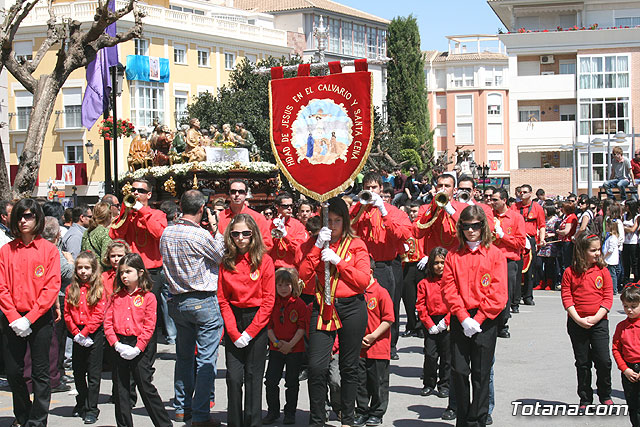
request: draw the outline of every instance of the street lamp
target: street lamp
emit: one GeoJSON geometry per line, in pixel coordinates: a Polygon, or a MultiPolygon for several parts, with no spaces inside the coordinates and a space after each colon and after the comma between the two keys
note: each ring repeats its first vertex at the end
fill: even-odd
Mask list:
{"type": "Polygon", "coordinates": [[[581,149],[587,147],[587,161],[588,159],[587,168],[588,193],[589,198],[592,196],[592,185],[593,181],[592,174],[592,165],[591,146],[594,145],[599,147],[603,146],[604,140],[600,138],[596,138],[590,141],[585,144],[583,143],[579,143],[575,144],[576,149],[581,149]]]}
{"type": "Polygon", "coordinates": [[[313,34],[317,41],[317,48],[319,52],[319,59],[321,64],[324,64],[325,60],[324,53],[328,46],[328,42],[329,30],[328,26],[325,27],[322,16],[321,15],[319,21],[319,25],[317,28],[314,23],[313,34]]]}
{"type": "Polygon", "coordinates": [[[484,163],[483,162],[482,166],[479,166],[479,168],[481,172],[483,187],[483,193],[486,188],[486,183],[488,175],[490,170],[490,166],[489,166],[484,163]]]}
{"type": "MultiPolygon", "coordinates": [[[[117,142],[118,138],[117,127],[117,109],[116,105],[117,97],[121,95],[123,87],[123,82],[126,68],[119,62],[110,68],[112,81],[111,105],[112,109],[113,125],[113,170],[114,174],[112,183],[111,174],[111,169],[110,160],[107,160],[105,166],[105,190],[110,194],[113,188],[113,193],[117,194],[118,190],[118,157],[117,152],[118,146],[117,142]]],[[[105,139],[104,143],[105,149],[105,159],[110,159],[110,148],[111,142],[105,139]]]]}
{"type": "Polygon", "coordinates": [[[92,140],[88,140],[85,144],[85,146],[88,156],[89,159],[95,161],[96,166],[99,166],[99,149],[94,153],[94,144],[90,141],[92,140]]]}

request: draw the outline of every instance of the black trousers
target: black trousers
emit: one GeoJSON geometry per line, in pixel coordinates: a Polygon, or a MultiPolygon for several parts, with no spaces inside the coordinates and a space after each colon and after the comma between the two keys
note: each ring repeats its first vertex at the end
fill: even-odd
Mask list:
{"type": "MultiPolygon", "coordinates": [[[[152,292],[156,298],[158,302],[157,307],[157,315],[156,330],[162,333],[164,325],[164,316],[162,312],[162,304],[160,304],[161,298],[162,287],[166,279],[164,275],[162,267],[155,268],[149,269],[148,268],[149,276],[152,282],[152,292]]],[[[154,355],[154,363],[155,361],[155,353],[154,355]]]]}
{"type": "Polygon", "coordinates": [[[527,273],[524,274],[524,281],[522,289],[522,297],[525,302],[533,301],[533,289],[534,285],[537,259],[536,241],[535,237],[531,236],[527,236],[532,248],[531,253],[531,263],[527,273]]]}
{"type": "Polygon", "coordinates": [[[516,277],[516,282],[513,297],[511,300],[511,308],[519,307],[522,294],[522,282],[523,276],[522,272],[523,266],[523,261],[522,259],[517,262],[518,267],[516,277]]]}
{"type": "MultiPolygon", "coordinates": [[[[632,426],[635,427],[640,427],[640,382],[631,383],[622,373],[622,384],[632,426]]],[[[640,362],[635,364],[626,364],[635,372],[640,372],[640,362]]]]}
{"type": "Polygon", "coordinates": [[[357,405],[356,409],[356,413],[360,415],[374,416],[382,419],[387,410],[389,397],[389,359],[379,359],[359,358],[359,375],[360,379],[358,384],[356,401],[357,405]]]}
{"type": "Polygon", "coordinates": [[[421,326],[420,321],[417,315],[415,306],[417,298],[417,285],[424,277],[424,271],[417,269],[417,262],[410,263],[405,263],[403,270],[403,284],[402,297],[407,317],[406,330],[416,330],[421,326]]]}
{"type": "Polygon", "coordinates": [[[592,373],[592,362],[596,369],[596,382],[598,395],[601,402],[611,397],[612,384],[611,379],[611,371],[612,363],[609,354],[610,349],[608,319],[603,319],[589,329],[582,328],[569,317],[567,321],[567,330],[570,337],[574,353],[578,384],[577,390],[581,405],[593,404],[592,373]]]}
{"type": "Polygon", "coordinates": [[[508,300],[507,304],[505,308],[501,313],[498,318],[500,320],[499,327],[500,330],[508,330],[508,320],[510,316],[510,307],[514,307],[514,299],[517,283],[517,278],[521,273],[521,268],[519,262],[514,260],[507,260],[508,282],[508,300]]]}
{"type": "Polygon", "coordinates": [[[51,392],[49,366],[49,358],[53,329],[53,320],[50,309],[31,325],[32,333],[24,338],[18,337],[9,326],[7,318],[3,316],[2,325],[3,355],[7,377],[12,393],[12,399],[14,414],[19,424],[26,426],[28,421],[30,427],[42,427],[47,425],[47,421],[49,409],[51,392]],[[28,345],[30,349],[32,367],[31,376],[34,398],[32,403],[24,377],[24,360],[28,345]]]}
{"type": "MultiPolygon", "coordinates": [[[[451,316],[452,379],[456,397],[457,409],[456,426],[485,426],[489,407],[489,391],[490,373],[493,362],[497,337],[497,330],[498,320],[487,319],[481,324],[482,331],[469,338],[465,336],[461,325],[456,316],[451,316]],[[470,390],[469,376],[471,376],[471,382],[473,390],[473,396],[470,390]]],[[[475,315],[475,309],[470,314],[475,315]]]]}
{"type": "Polygon", "coordinates": [[[269,413],[280,414],[280,396],[279,383],[282,378],[283,371],[286,365],[285,382],[285,393],[286,401],[283,412],[287,415],[294,415],[296,411],[299,391],[299,376],[304,358],[304,352],[300,352],[285,354],[278,351],[269,351],[269,361],[265,377],[266,397],[269,413]]]}
{"type": "Polygon", "coordinates": [[[638,257],[637,244],[623,244],[622,258],[623,274],[624,280],[623,285],[630,282],[630,275],[633,274],[636,282],[639,280],[638,273],[638,257]]]}
{"type": "MultiPolygon", "coordinates": [[[[152,365],[156,351],[157,339],[155,332],[144,351],[132,360],[125,360],[116,353],[114,370],[117,370],[117,382],[116,395],[114,396],[116,421],[118,426],[134,427],[131,412],[130,377],[133,377],[147,412],[155,427],[171,427],[172,423],[165,408],[163,402],[151,380],[154,372],[152,365]]],[[[120,342],[134,347],[138,339],[133,336],[117,336],[120,342]]]]}
{"type": "Polygon", "coordinates": [[[573,242],[569,241],[567,242],[561,242],[561,252],[562,256],[561,267],[561,272],[568,268],[572,265],[573,253],[573,242]]]}
{"type": "Polygon", "coordinates": [[[394,308],[394,316],[395,320],[391,327],[391,347],[392,353],[396,351],[399,334],[399,328],[400,324],[399,315],[400,303],[403,292],[403,276],[402,263],[399,256],[392,261],[392,269],[395,285],[394,293],[390,293],[394,308]]]}
{"type": "MultiPolygon", "coordinates": [[[[250,342],[245,348],[237,348],[229,336],[225,334],[226,376],[228,403],[228,425],[241,427],[262,426],[262,380],[264,375],[268,341],[267,329],[263,328],[250,342]],[[244,412],[243,409],[243,384],[245,388],[244,399],[244,412]]],[[[251,323],[256,313],[259,308],[238,308],[232,306],[239,331],[244,331],[251,323]]]]}
{"type": "Polygon", "coordinates": [[[75,409],[84,416],[90,414],[98,417],[99,414],[98,403],[100,388],[105,337],[101,326],[98,330],[89,336],[95,343],[89,347],[84,347],[75,342],[73,344],[72,363],[75,386],[78,393],[76,397],[76,405],[75,409]]]}
{"type": "MultiPolygon", "coordinates": [[[[423,386],[428,387],[442,389],[450,389],[451,358],[451,348],[450,333],[446,330],[434,335],[430,334],[425,329],[424,344],[423,386]]],[[[430,316],[436,325],[446,316],[443,315],[435,315],[430,316]]]]}
{"type": "Polygon", "coordinates": [[[55,336],[57,340],[58,345],[57,362],[57,367],[60,376],[67,375],[64,366],[66,341],[68,336],[68,332],[64,318],[64,296],[58,296],[60,305],[61,315],[61,320],[54,324],[54,330],[55,336]]]}
{"type": "Polygon", "coordinates": [[[325,409],[327,394],[327,381],[332,349],[337,332],[340,347],[339,360],[341,383],[341,401],[342,423],[348,425],[353,424],[358,381],[358,368],[360,351],[367,324],[367,316],[365,300],[363,294],[348,298],[336,299],[335,306],[343,326],[337,331],[317,331],[318,307],[315,303],[311,315],[308,355],[309,367],[308,389],[310,404],[310,416],[309,425],[318,426],[324,426],[326,414],[325,409]]]}

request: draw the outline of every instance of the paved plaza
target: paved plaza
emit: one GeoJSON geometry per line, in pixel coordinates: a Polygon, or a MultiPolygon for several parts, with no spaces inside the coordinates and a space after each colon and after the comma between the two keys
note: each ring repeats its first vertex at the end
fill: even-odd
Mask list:
{"type": "MultiPolygon", "coordinates": [[[[494,425],[499,426],[523,425],[528,426],[620,426],[631,425],[627,416],[590,416],[574,417],[562,416],[512,417],[512,401],[516,400],[528,403],[553,404],[557,403],[576,404],[578,400],[576,392],[576,377],[571,346],[566,330],[566,315],[562,307],[559,291],[535,291],[536,307],[522,306],[520,312],[510,320],[512,339],[498,339],[496,355],[495,376],[496,406],[493,413],[494,425]]],[[[429,425],[439,426],[454,425],[454,421],[444,421],[439,418],[448,401],[435,396],[423,397],[419,394],[422,384],[420,377],[423,360],[421,338],[400,338],[399,349],[400,360],[391,362],[389,407],[383,425],[405,427],[429,425]]],[[[159,357],[155,365],[156,369],[155,382],[170,414],[173,418],[171,402],[173,395],[173,369],[175,357],[172,346],[159,345],[159,357]]],[[[63,426],[68,427],[84,425],[81,419],[69,417],[76,400],[70,393],[57,393],[52,396],[49,426],[63,426]]],[[[216,405],[212,412],[214,417],[226,422],[226,399],[224,350],[221,346],[218,376],[216,383],[216,405]]],[[[109,377],[106,373],[103,377],[99,407],[101,411],[97,426],[114,426],[114,405],[107,403],[111,388],[109,377]]],[[[10,392],[0,391],[0,427],[9,426],[13,419],[10,392]]],[[[296,425],[307,425],[309,404],[306,381],[301,386],[296,425]]],[[[624,403],[620,375],[614,361],[612,371],[613,397],[614,403],[624,403]]],[[[139,405],[133,410],[135,426],[153,426],[139,398],[139,405]]],[[[611,337],[617,323],[624,318],[619,299],[615,296],[613,309],[609,316],[611,337]]],[[[328,424],[339,427],[339,422],[333,417],[328,424]]],[[[263,404],[264,415],[267,407],[266,400],[263,404]]],[[[285,393],[281,389],[282,401],[285,393]]]]}

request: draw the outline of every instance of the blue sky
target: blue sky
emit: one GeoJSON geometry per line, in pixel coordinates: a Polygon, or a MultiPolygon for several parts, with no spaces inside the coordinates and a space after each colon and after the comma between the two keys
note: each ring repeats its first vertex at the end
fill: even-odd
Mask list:
{"type": "Polygon", "coordinates": [[[412,13],[417,19],[420,30],[422,50],[448,50],[446,35],[482,34],[496,34],[499,28],[505,28],[485,0],[347,0],[334,0],[340,3],[375,15],[390,20],[397,16],[407,16],[412,13]]]}

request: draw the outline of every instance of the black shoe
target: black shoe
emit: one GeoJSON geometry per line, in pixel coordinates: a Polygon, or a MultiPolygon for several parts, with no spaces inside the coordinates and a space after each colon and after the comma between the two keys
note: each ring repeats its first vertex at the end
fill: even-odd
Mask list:
{"type": "Polygon", "coordinates": [[[79,417],[84,418],[84,413],[83,408],[75,407],[74,406],[72,413],[72,417],[79,417]]]}
{"type": "Polygon", "coordinates": [[[369,418],[367,415],[362,414],[356,416],[352,425],[357,427],[366,425],[369,418]]]}
{"type": "Polygon", "coordinates": [[[295,420],[295,414],[286,414],[284,415],[283,424],[288,425],[293,425],[296,423],[295,420]]]}
{"type": "Polygon", "coordinates": [[[18,419],[14,419],[11,425],[9,426],[12,427],[22,427],[22,423],[21,425],[17,420],[18,419]]]}
{"type": "Polygon", "coordinates": [[[491,425],[493,424],[493,420],[491,414],[488,414],[486,420],[485,425],[491,425]]]}
{"type": "Polygon", "coordinates": [[[452,420],[456,419],[457,413],[456,415],[456,411],[453,410],[448,408],[442,413],[441,418],[443,420],[452,420]]]}
{"type": "Polygon", "coordinates": [[[432,387],[426,386],[420,390],[422,391],[420,392],[421,396],[427,396],[431,395],[435,393],[435,391],[432,387]]]}
{"type": "Polygon", "coordinates": [[[382,419],[378,417],[374,416],[370,416],[367,421],[366,424],[366,426],[378,426],[382,425],[382,419]]]}
{"type": "Polygon", "coordinates": [[[523,301],[524,305],[535,306],[535,303],[533,299],[528,299],[523,301]]]}
{"type": "Polygon", "coordinates": [[[511,313],[519,313],[519,306],[512,306],[511,309],[511,313]]]}
{"type": "Polygon", "coordinates": [[[399,335],[402,337],[409,337],[414,336],[414,331],[410,330],[406,330],[406,331],[399,335]]]}
{"type": "Polygon", "coordinates": [[[437,392],[437,396],[440,398],[448,398],[450,393],[449,389],[447,388],[442,388],[437,392]]]}
{"type": "Polygon", "coordinates": [[[51,388],[51,393],[53,393],[66,392],[71,390],[71,388],[70,386],[66,384],[60,383],[58,386],[51,388]]]}
{"type": "Polygon", "coordinates": [[[399,356],[396,351],[392,352],[391,351],[390,358],[392,360],[399,360],[399,356]]]}
{"type": "Polygon", "coordinates": [[[304,381],[308,379],[308,371],[309,370],[305,369],[300,372],[298,380],[300,381],[304,381]]]}
{"type": "Polygon", "coordinates": [[[74,378],[70,376],[65,374],[60,377],[60,381],[63,383],[67,384],[68,383],[72,383],[74,382],[74,378]]]}
{"type": "Polygon", "coordinates": [[[510,338],[510,332],[507,330],[502,330],[498,332],[497,336],[501,338],[510,338]]]}
{"type": "Polygon", "coordinates": [[[266,425],[268,425],[272,424],[277,420],[279,419],[280,415],[279,413],[274,413],[268,412],[266,416],[263,418],[262,423],[266,425]]]}
{"type": "Polygon", "coordinates": [[[95,415],[91,414],[87,414],[84,418],[84,424],[94,424],[97,422],[97,418],[95,415]]]}

